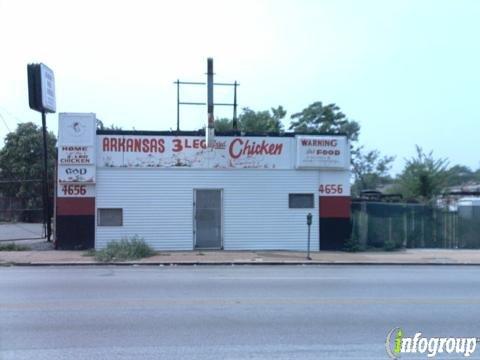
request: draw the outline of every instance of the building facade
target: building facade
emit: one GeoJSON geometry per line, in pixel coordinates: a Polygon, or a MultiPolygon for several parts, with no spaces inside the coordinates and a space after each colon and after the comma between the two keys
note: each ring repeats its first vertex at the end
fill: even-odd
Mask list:
{"type": "Polygon", "coordinates": [[[307,240],[306,215],[312,213],[311,250],[340,248],[349,231],[350,197],[350,158],[349,145],[345,136],[309,136],[290,134],[279,136],[216,136],[214,148],[207,148],[204,136],[197,132],[96,131],[95,114],[61,113],[59,117],[59,133],[56,202],[56,247],[60,249],[91,248],[102,249],[108,242],[135,236],[142,238],[156,250],[222,249],[229,250],[259,250],[264,249],[305,250],[307,240]]]}

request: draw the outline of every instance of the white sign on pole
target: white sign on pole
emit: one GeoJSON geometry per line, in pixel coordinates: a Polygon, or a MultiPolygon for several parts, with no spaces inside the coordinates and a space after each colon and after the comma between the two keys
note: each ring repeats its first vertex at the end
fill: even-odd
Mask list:
{"type": "Polygon", "coordinates": [[[55,84],[55,80],[53,71],[50,68],[43,64],[40,64],[41,83],[42,93],[42,105],[45,110],[49,112],[56,112],[56,107],[55,84]]]}
{"type": "Polygon", "coordinates": [[[83,166],[79,165],[70,165],[72,166],[61,165],[58,169],[58,179],[59,183],[95,183],[95,179],[96,167],[91,165],[87,165],[83,166]]]}
{"type": "Polygon", "coordinates": [[[94,113],[59,113],[59,132],[58,141],[59,145],[72,145],[93,146],[95,145],[96,127],[96,117],[94,113]]]}

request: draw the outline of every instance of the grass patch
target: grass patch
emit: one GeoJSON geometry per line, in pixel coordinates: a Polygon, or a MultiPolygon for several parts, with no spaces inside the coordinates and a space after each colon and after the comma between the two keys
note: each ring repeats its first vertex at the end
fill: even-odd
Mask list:
{"type": "Polygon", "coordinates": [[[130,238],[125,237],[118,241],[109,242],[104,249],[94,252],[95,259],[100,262],[107,262],[122,261],[135,260],[152,256],[156,253],[149,245],[145,243],[144,239],[136,235],[130,238]]]}
{"type": "Polygon", "coordinates": [[[26,251],[30,250],[30,247],[22,245],[18,245],[15,243],[8,243],[6,244],[0,244],[0,251],[26,251]]]}

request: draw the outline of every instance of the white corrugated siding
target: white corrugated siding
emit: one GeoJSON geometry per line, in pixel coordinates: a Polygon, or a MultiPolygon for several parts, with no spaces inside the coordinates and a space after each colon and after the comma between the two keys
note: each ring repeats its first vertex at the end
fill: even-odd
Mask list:
{"type": "Polygon", "coordinates": [[[193,246],[193,188],[214,188],[223,189],[224,250],[261,249],[274,249],[305,250],[307,238],[306,213],[311,212],[313,216],[311,250],[319,250],[318,201],[319,171],[281,170],[223,170],[98,168],[96,190],[97,196],[96,200],[97,208],[122,207],[124,225],[120,227],[96,227],[96,248],[103,248],[108,241],[119,239],[123,236],[140,235],[157,250],[191,250],[193,246]],[[315,209],[288,209],[288,193],[314,193],[315,209]]]}

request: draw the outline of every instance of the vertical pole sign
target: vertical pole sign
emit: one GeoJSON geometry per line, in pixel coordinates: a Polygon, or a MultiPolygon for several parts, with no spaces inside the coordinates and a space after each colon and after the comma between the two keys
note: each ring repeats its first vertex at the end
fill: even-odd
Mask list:
{"type": "Polygon", "coordinates": [[[213,87],[213,58],[208,58],[207,61],[207,106],[208,118],[206,130],[206,139],[207,147],[211,148],[214,147],[215,142],[214,117],[214,110],[213,87]]]}
{"type": "Polygon", "coordinates": [[[38,111],[42,114],[43,151],[43,200],[44,224],[46,227],[46,236],[48,241],[51,241],[51,222],[49,196],[48,185],[48,167],[46,114],[47,112],[56,113],[55,81],[53,70],[41,63],[39,64],[27,64],[29,98],[29,105],[31,109],[38,111]]]}

